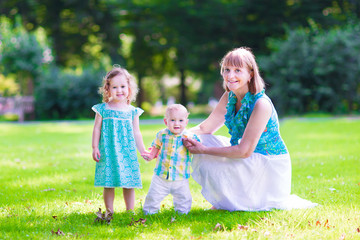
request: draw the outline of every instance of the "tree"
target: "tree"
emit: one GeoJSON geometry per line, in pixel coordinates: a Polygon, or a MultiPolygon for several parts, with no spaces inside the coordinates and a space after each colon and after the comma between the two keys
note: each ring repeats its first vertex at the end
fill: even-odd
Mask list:
{"type": "Polygon", "coordinates": [[[325,31],[302,29],[290,31],[287,39],[278,41],[272,44],[273,48],[273,52],[269,57],[265,58],[261,61],[261,66],[265,73],[266,79],[271,85],[269,93],[278,109],[280,114],[289,114],[319,111],[337,113],[348,113],[354,111],[358,111],[360,104],[360,83],[359,79],[360,71],[360,58],[358,53],[360,50],[360,23],[351,23],[346,26],[325,31]]]}
{"type": "Polygon", "coordinates": [[[88,0],[84,1],[60,0],[40,0],[36,1],[28,0],[9,0],[0,2],[0,13],[12,18],[17,14],[21,15],[27,30],[31,31],[41,26],[46,30],[47,35],[51,37],[55,54],[55,61],[58,66],[65,66],[76,67],[86,62],[91,62],[96,65],[104,56],[110,56],[112,61],[116,63],[124,61],[118,53],[120,46],[119,36],[121,31],[118,27],[119,15],[121,8],[121,2],[109,2],[88,0]]]}
{"type": "Polygon", "coordinates": [[[52,59],[50,54],[50,50],[46,44],[46,42],[42,43],[38,40],[35,33],[28,33],[23,26],[19,15],[16,19],[16,23],[12,24],[10,20],[4,16],[0,18],[0,34],[2,37],[0,47],[0,68],[5,75],[14,75],[19,83],[20,87],[20,95],[33,95],[34,87],[34,83],[42,70],[43,64],[51,61],[52,59]]]}

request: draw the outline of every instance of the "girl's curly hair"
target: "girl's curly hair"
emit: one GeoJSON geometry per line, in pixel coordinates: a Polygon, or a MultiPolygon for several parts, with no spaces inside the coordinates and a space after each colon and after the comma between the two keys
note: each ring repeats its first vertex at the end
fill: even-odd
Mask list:
{"type": "Polygon", "coordinates": [[[136,100],[136,96],[138,92],[138,87],[132,75],[125,69],[118,65],[114,65],[112,70],[108,72],[104,78],[103,79],[103,83],[101,87],[99,88],[99,92],[102,96],[103,97],[102,101],[106,103],[110,101],[110,94],[109,90],[111,81],[114,77],[118,76],[122,76],[123,77],[127,80],[129,88],[129,94],[127,98],[128,102],[127,103],[129,104],[134,101],[136,100]]]}

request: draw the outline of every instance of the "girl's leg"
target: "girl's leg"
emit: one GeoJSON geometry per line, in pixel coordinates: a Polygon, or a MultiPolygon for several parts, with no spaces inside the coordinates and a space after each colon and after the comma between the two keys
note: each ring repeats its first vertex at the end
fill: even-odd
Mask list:
{"type": "Polygon", "coordinates": [[[125,188],[123,188],[123,195],[126,207],[126,210],[134,210],[135,200],[135,192],[133,188],[129,189],[125,188]]]}
{"type": "Polygon", "coordinates": [[[113,188],[104,188],[103,194],[106,210],[108,212],[109,212],[113,213],[114,211],[113,205],[115,196],[115,189],[113,188]]]}

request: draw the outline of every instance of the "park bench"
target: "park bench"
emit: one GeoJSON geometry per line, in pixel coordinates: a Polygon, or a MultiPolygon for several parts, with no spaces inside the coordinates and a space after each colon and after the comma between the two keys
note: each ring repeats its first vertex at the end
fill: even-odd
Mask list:
{"type": "Polygon", "coordinates": [[[18,116],[18,120],[19,122],[23,122],[25,117],[25,114],[34,112],[34,100],[33,96],[21,96],[17,97],[0,97],[0,115],[9,114],[14,114],[18,116]]]}

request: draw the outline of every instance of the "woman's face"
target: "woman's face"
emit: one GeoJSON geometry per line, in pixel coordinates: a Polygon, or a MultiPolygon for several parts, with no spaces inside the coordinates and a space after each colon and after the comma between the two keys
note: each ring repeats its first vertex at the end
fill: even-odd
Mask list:
{"type": "Polygon", "coordinates": [[[246,67],[241,67],[243,68],[231,66],[226,66],[225,68],[224,66],[223,77],[225,82],[230,91],[235,92],[240,90],[244,90],[248,91],[248,83],[251,79],[251,75],[246,67]]]}

